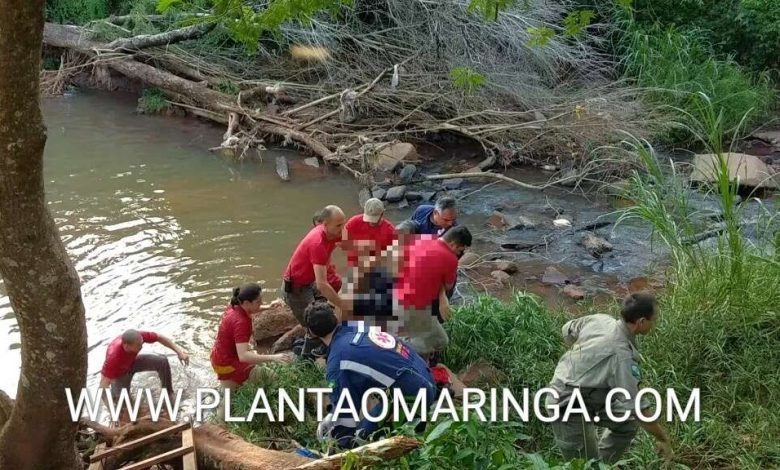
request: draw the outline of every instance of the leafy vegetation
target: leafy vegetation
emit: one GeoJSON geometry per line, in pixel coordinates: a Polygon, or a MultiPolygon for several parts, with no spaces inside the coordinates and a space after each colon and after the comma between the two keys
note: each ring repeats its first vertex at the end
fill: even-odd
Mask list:
{"type": "Polygon", "coordinates": [[[165,96],[159,89],[153,88],[148,88],[143,90],[142,96],[139,101],[139,108],[146,114],[156,114],[168,108],[167,98],[165,96]]]}

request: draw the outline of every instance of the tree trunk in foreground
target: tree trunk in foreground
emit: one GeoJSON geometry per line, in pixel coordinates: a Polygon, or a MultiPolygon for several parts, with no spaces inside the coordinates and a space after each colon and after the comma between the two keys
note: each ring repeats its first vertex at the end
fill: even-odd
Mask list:
{"type": "Polygon", "coordinates": [[[69,387],[77,394],[86,382],[86,326],[78,276],[69,259],[44,200],[43,171],[43,153],[46,140],[46,132],[40,108],[39,83],[45,0],[2,0],[0,7],[0,272],[20,329],[22,365],[15,403],[9,414],[0,412],[0,468],[17,470],[82,469],[75,447],[76,424],[71,420],[64,389],[69,387]]]}

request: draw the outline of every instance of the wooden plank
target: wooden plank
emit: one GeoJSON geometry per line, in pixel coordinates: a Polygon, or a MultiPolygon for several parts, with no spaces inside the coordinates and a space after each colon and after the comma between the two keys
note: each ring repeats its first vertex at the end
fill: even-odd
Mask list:
{"type": "Polygon", "coordinates": [[[166,436],[172,434],[182,431],[191,426],[188,422],[178,424],[138,439],[117,445],[100,454],[95,453],[91,457],[90,462],[93,462],[104,459],[110,456],[126,450],[133,449],[142,446],[166,436]]]}
{"type": "Polygon", "coordinates": [[[147,469],[155,465],[166,462],[194,451],[194,447],[192,444],[188,446],[184,446],[148,459],[120,468],[119,470],[138,470],[147,469]]]}
{"type": "MultiPolygon", "coordinates": [[[[104,470],[103,467],[102,461],[98,461],[96,462],[92,462],[89,467],[88,470],[104,470]]],[[[105,443],[99,443],[95,448],[93,455],[98,454],[103,451],[106,447],[105,443]]]]}
{"type": "Polygon", "coordinates": [[[193,429],[191,427],[182,433],[182,447],[193,446],[193,451],[183,456],[183,470],[197,470],[196,451],[194,447],[193,429]]]}

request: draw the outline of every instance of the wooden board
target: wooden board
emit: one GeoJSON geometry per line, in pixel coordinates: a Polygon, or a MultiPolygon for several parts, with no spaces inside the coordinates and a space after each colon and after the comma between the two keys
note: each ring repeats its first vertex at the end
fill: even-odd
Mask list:
{"type": "Polygon", "coordinates": [[[191,427],[182,433],[182,446],[184,447],[193,446],[193,451],[183,456],[183,470],[197,470],[196,451],[194,447],[193,431],[191,427]]]}
{"type": "Polygon", "coordinates": [[[184,446],[173,450],[124,467],[122,467],[118,470],[138,470],[147,469],[155,465],[166,462],[194,451],[194,445],[190,445],[188,446],[184,446]]]}
{"type": "MultiPolygon", "coordinates": [[[[102,461],[90,461],[92,462],[88,468],[88,470],[103,470],[103,466],[102,461]]],[[[93,456],[100,453],[106,449],[105,443],[100,443],[94,448],[93,456]]]]}
{"type": "Polygon", "coordinates": [[[168,435],[180,432],[190,427],[190,423],[181,423],[132,441],[127,442],[114,446],[102,453],[95,452],[90,459],[91,463],[108,457],[126,450],[133,449],[145,445],[168,435]]]}

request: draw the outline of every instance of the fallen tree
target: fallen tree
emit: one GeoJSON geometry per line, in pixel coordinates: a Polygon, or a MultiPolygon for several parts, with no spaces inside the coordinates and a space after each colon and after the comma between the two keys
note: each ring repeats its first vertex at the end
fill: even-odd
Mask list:
{"type": "MultiPolygon", "coordinates": [[[[238,119],[219,149],[243,158],[269,141],[296,145],[364,180],[370,180],[371,163],[383,145],[401,140],[426,140],[433,134],[454,134],[480,144],[487,155],[497,156],[501,164],[540,162],[552,159],[556,167],[563,161],[586,157],[585,148],[595,142],[606,143],[617,126],[634,131],[638,113],[631,92],[603,80],[601,85],[583,88],[579,77],[604,77],[608,69],[596,60],[598,71],[584,64],[581,44],[566,45],[556,39],[550,47],[562,56],[544,58],[547,52],[529,51],[512,32],[530,19],[509,10],[499,21],[486,22],[466,13],[464,4],[440,5],[434,11],[415,0],[390,0],[380,14],[394,27],[368,33],[364,21],[347,15],[340,24],[325,24],[316,19],[309,30],[284,26],[280,40],[271,49],[313,42],[328,60],[292,59],[283,54],[263,50],[260,59],[241,61],[182,43],[207,33],[213,23],[136,36],[98,40],[92,30],[47,23],[44,40],[48,47],[68,49],[88,58],[93,69],[113,71],[167,94],[169,105],[181,107],[191,113],[227,125],[233,113],[238,119]],[[474,92],[469,85],[454,86],[450,74],[458,57],[473,63],[479,55],[496,58],[495,71],[482,71],[490,81],[474,92]],[[444,37],[463,28],[468,38],[444,37]]],[[[561,6],[533,8],[540,18],[559,16],[561,6]]],[[[119,19],[110,17],[103,22],[116,24],[119,19]]]]}
{"type": "MultiPolygon", "coordinates": [[[[338,470],[348,456],[363,462],[396,459],[419,447],[420,442],[412,438],[398,436],[371,443],[348,451],[314,460],[291,453],[267,449],[253,445],[219,426],[212,424],[203,424],[192,429],[195,451],[199,470],[338,470]]],[[[172,421],[162,420],[154,422],[147,417],[117,428],[110,428],[91,421],[82,421],[82,426],[93,430],[101,441],[108,445],[108,452],[104,451],[103,470],[113,470],[132,462],[140,461],[152,455],[157,455],[178,447],[182,444],[180,435],[172,434],[138,446],[122,447],[131,441],[160,432],[174,425],[172,421]]]]}

